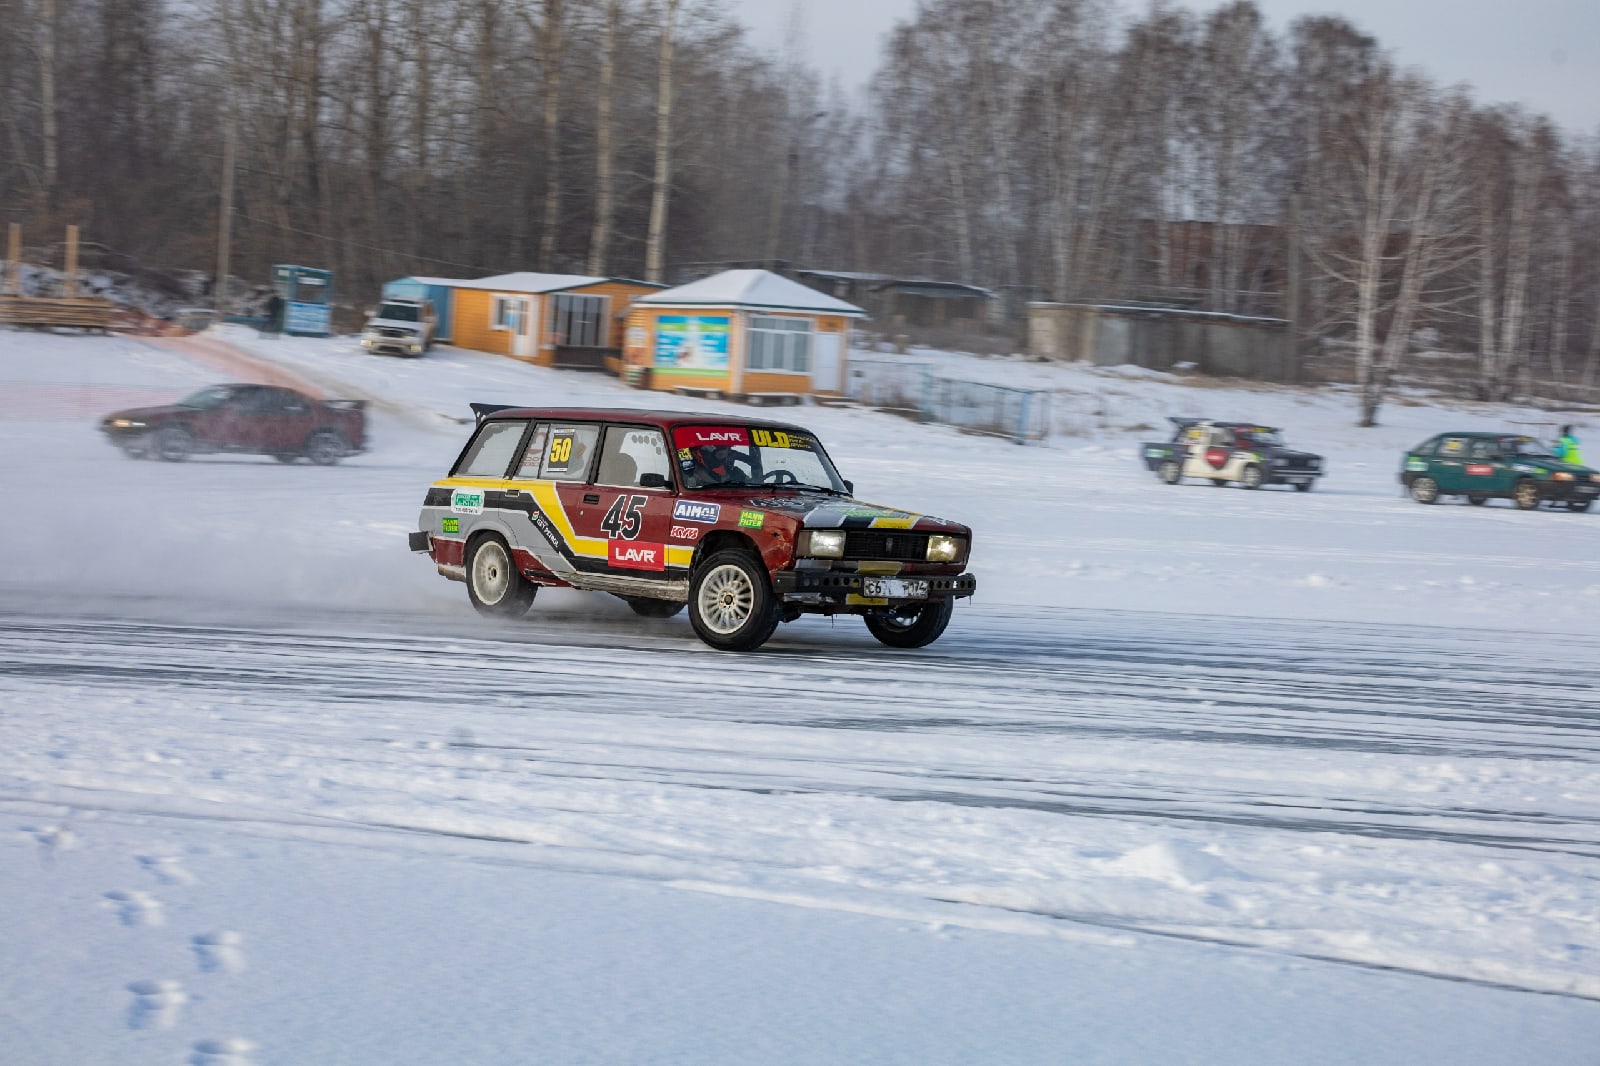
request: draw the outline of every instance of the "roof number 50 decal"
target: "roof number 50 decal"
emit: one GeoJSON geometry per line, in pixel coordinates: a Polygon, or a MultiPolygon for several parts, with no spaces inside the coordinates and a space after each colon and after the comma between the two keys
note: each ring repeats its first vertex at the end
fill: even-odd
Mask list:
{"type": "Polygon", "coordinates": [[[601,527],[609,538],[619,538],[627,540],[634,540],[639,536],[642,526],[642,512],[647,500],[647,496],[622,494],[618,496],[601,522],[601,527]]]}

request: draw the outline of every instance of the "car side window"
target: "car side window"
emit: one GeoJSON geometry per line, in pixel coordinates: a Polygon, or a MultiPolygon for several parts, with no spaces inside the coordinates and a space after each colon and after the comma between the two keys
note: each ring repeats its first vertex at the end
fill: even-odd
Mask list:
{"type": "Polygon", "coordinates": [[[600,427],[592,424],[553,424],[550,430],[540,474],[543,479],[561,481],[585,481],[595,453],[600,427]]]}
{"type": "Polygon", "coordinates": [[[1487,460],[1500,458],[1500,451],[1496,441],[1479,439],[1471,441],[1468,451],[1468,458],[1480,460],[1487,460]]]}
{"type": "Polygon", "coordinates": [[[1459,458],[1466,452],[1467,441],[1465,438],[1453,437],[1447,437],[1440,441],[1437,451],[1438,456],[1446,458],[1454,457],[1459,458]]]}
{"type": "Polygon", "coordinates": [[[279,393],[277,397],[279,407],[283,413],[293,415],[306,414],[309,410],[309,405],[303,397],[292,393],[279,393]]]}
{"type": "Polygon", "coordinates": [[[639,486],[645,473],[655,473],[661,475],[664,484],[670,484],[670,465],[668,461],[664,436],[660,430],[635,427],[614,426],[607,429],[595,482],[599,485],[639,486]]]}
{"type": "Polygon", "coordinates": [[[550,428],[549,423],[540,423],[535,426],[516,469],[512,476],[517,479],[536,479],[540,476],[539,472],[544,456],[550,428]]]}
{"type": "Polygon", "coordinates": [[[525,420],[501,420],[488,422],[480,427],[452,476],[464,476],[501,478],[505,476],[527,425],[525,420]]]}

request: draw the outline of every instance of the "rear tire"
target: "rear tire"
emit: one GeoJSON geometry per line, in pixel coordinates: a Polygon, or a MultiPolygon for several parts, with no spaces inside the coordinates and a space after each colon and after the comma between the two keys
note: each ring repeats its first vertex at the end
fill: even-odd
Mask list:
{"type": "Polygon", "coordinates": [[[887,646],[906,649],[923,647],[933,642],[946,630],[953,613],[954,599],[947,598],[912,607],[901,608],[886,615],[869,615],[865,617],[867,627],[874,637],[887,646]]]}
{"type": "Polygon", "coordinates": [[[1540,495],[1537,483],[1530,479],[1525,478],[1518,481],[1513,491],[1513,501],[1518,509],[1531,510],[1538,508],[1540,501],[1540,495]]]}
{"type": "Polygon", "coordinates": [[[349,452],[349,447],[342,435],[332,430],[320,430],[313,433],[306,442],[304,453],[311,462],[318,465],[332,465],[349,452]]]}
{"type": "Polygon", "coordinates": [[[1248,465],[1242,470],[1240,481],[1242,488],[1249,490],[1255,490],[1260,488],[1263,483],[1263,474],[1261,468],[1255,465],[1248,465]]]}
{"type": "Polygon", "coordinates": [[[1175,460],[1168,459],[1163,461],[1158,465],[1157,472],[1159,478],[1166,484],[1175,485],[1181,481],[1181,468],[1175,460]]]}
{"type": "Polygon", "coordinates": [[[536,596],[538,587],[527,581],[516,569],[512,555],[505,541],[497,534],[488,534],[470,544],[466,560],[467,582],[470,601],[479,613],[489,617],[516,618],[525,614],[536,596]]]}
{"type": "Polygon", "coordinates": [[[1439,489],[1436,481],[1428,477],[1418,477],[1411,482],[1410,489],[1410,494],[1416,502],[1424,504],[1434,504],[1438,502],[1439,496],[1439,489]]]}
{"type": "Polygon", "coordinates": [[[719,650],[748,651],[759,647],[773,634],[780,619],[775,598],[765,568],[753,554],[739,550],[724,550],[712,554],[697,567],[692,578],[688,605],[691,623],[697,635],[708,645],[719,650]]]}

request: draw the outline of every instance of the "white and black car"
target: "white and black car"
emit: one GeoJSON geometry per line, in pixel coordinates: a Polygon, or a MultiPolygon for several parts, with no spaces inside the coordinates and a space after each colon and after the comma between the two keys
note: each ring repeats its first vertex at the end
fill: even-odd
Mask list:
{"type": "Polygon", "coordinates": [[[1327,469],[1323,456],[1288,448],[1279,429],[1254,423],[1171,417],[1174,429],[1171,441],[1141,445],[1141,457],[1147,468],[1168,484],[1178,484],[1186,477],[1207,480],[1219,486],[1234,482],[1249,490],[1267,485],[1290,484],[1298,491],[1309,491],[1327,469]]]}

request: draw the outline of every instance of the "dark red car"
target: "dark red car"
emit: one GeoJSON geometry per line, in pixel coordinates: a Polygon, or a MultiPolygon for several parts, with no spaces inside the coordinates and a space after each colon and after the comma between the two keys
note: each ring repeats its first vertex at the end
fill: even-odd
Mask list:
{"type": "Polygon", "coordinates": [[[270,455],[286,464],[302,456],[322,466],[366,449],[365,401],[345,400],[322,401],[285,388],[253,384],[212,385],[173,404],[115,412],[102,418],[99,429],[130,457],[181,461],[196,453],[228,452],[270,455]]]}
{"type": "Polygon", "coordinates": [[[481,420],[450,473],[428,489],[410,548],[428,553],[441,575],[466,583],[471,603],[485,614],[511,617],[528,611],[540,586],[575,588],[618,595],[643,617],[668,618],[687,608],[693,629],[708,645],[725,650],[751,650],[766,642],[779,624],[808,614],[861,616],[873,637],[894,648],[915,648],[934,642],[948,625],[955,600],[975,594],[976,578],[966,571],[972,531],[960,523],[856,500],[816,436],[800,426],[739,416],[630,410],[514,409],[474,404],[481,420]]]}

